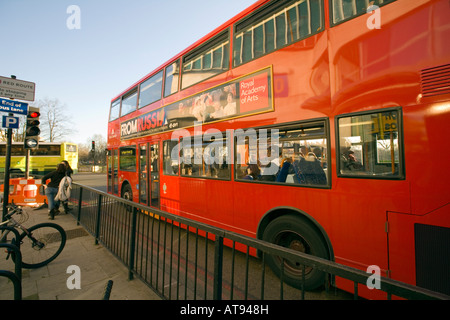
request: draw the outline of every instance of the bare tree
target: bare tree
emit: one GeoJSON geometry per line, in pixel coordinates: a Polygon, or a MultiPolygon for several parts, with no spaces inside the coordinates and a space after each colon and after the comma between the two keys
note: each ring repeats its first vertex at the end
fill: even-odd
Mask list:
{"type": "Polygon", "coordinates": [[[46,97],[46,98],[39,100],[35,103],[36,107],[40,108],[41,136],[45,138],[50,142],[56,142],[61,141],[67,136],[74,133],[73,124],[67,111],[66,105],[61,103],[58,99],[50,99],[46,97]]]}

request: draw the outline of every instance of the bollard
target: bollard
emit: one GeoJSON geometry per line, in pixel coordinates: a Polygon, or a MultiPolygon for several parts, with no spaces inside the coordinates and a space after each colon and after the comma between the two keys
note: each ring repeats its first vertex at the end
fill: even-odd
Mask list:
{"type": "Polygon", "coordinates": [[[103,300],[108,300],[110,299],[110,295],[112,290],[113,282],[112,280],[109,280],[107,283],[103,297],[102,301],[103,300]]]}

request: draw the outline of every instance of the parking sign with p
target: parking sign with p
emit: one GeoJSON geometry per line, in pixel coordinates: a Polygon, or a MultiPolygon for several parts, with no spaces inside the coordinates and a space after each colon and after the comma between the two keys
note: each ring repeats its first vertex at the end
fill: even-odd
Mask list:
{"type": "Polygon", "coordinates": [[[3,116],[2,119],[2,127],[8,129],[18,129],[19,127],[19,119],[18,117],[8,116],[3,116]]]}

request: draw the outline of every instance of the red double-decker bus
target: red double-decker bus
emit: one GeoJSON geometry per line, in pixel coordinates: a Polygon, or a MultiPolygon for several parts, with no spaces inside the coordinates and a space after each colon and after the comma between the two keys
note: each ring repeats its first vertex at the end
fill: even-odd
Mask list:
{"type": "MultiPolygon", "coordinates": [[[[378,266],[384,276],[450,295],[450,282],[448,273],[450,233],[449,180],[450,93],[450,9],[448,0],[261,0],[210,33],[112,99],[108,129],[108,192],[144,204],[242,234],[265,240],[364,270],[373,265],[378,266]]],[[[286,261],[285,280],[292,285],[299,286],[302,270],[286,261]]],[[[316,270],[307,270],[305,288],[312,289],[324,282],[316,270]]],[[[342,279],[336,279],[336,285],[345,289],[354,287],[342,279]]],[[[277,273],[276,257],[268,262],[277,273]]],[[[358,292],[363,295],[371,292],[362,285],[358,292]]]]}

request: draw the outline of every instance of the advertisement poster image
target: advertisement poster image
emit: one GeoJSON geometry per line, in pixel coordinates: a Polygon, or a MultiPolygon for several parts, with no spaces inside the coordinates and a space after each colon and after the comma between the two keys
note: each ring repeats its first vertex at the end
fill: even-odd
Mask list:
{"type": "Polygon", "coordinates": [[[208,123],[230,119],[273,110],[272,95],[272,77],[271,68],[265,68],[265,69],[210,89],[161,108],[147,113],[121,123],[121,139],[127,139],[159,133],[161,132],[194,126],[194,123],[208,123]]]}

